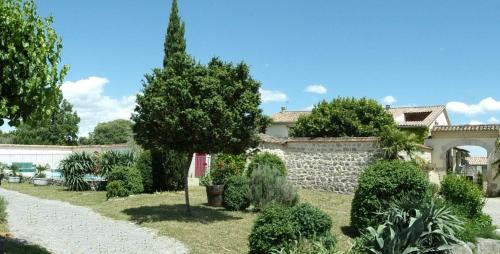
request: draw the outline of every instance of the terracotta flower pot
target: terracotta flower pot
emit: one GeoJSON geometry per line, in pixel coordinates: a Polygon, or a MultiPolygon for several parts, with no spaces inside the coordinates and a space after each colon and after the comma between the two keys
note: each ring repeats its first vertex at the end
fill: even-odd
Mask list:
{"type": "Polygon", "coordinates": [[[211,206],[218,207],[222,206],[223,200],[224,185],[212,185],[210,186],[206,186],[206,188],[208,203],[211,206]]]}

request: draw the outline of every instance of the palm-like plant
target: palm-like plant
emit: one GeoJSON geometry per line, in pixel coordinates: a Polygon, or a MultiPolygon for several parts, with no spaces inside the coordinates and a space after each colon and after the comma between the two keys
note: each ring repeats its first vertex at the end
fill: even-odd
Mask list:
{"type": "Polygon", "coordinates": [[[114,166],[131,166],[136,162],[136,157],[134,153],[128,152],[108,151],[101,154],[98,160],[98,168],[97,173],[103,177],[108,178],[114,166]]]}
{"type": "Polygon", "coordinates": [[[410,134],[403,132],[392,126],[388,127],[383,127],[381,134],[381,138],[379,144],[382,150],[382,158],[389,160],[394,160],[401,159],[400,152],[405,152],[408,157],[412,158],[417,148],[417,136],[412,133],[410,134]]]}
{"type": "Polygon", "coordinates": [[[416,202],[405,200],[393,206],[384,214],[387,221],[376,229],[369,227],[368,232],[374,239],[369,250],[373,253],[378,254],[443,253],[452,248],[461,241],[455,237],[455,232],[461,229],[462,222],[456,217],[452,213],[451,209],[445,206],[436,206],[434,202],[419,204],[416,202]]]}
{"type": "Polygon", "coordinates": [[[90,186],[84,179],[85,174],[92,172],[96,168],[96,164],[91,154],[84,152],[80,153],[72,153],[65,159],[60,162],[60,167],[62,170],[62,174],[64,178],[64,182],[67,187],[71,190],[75,191],[79,191],[88,190],[90,186]]]}

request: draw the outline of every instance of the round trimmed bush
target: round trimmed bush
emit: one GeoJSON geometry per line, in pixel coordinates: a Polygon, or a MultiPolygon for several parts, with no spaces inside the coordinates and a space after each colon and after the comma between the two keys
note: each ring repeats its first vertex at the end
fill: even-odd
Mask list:
{"type": "Polygon", "coordinates": [[[480,214],[485,204],[484,194],[482,190],[480,189],[473,183],[464,177],[462,176],[450,174],[446,176],[442,182],[441,186],[440,193],[446,201],[450,203],[454,206],[465,212],[468,218],[473,218],[480,214]]]}
{"type": "Polygon", "coordinates": [[[415,200],[423,200],[427,195],[429,188],[429,182],[423,170],[413,162],[394,160],[396,161],[379,161],[369,167],[361,174],[352,204],[351,211],[351,225],[359,230],[363,230],[369,226],[375,226],[383,223],[383,217],[381,214],[388,206],[392,201],[400,199],[404,197],[411,197],[415,200]]]}
{"type": "Polygon", "coordinates": [[[129,196],[130,192],[129,191],[126,187],[124,182],[121,180],[116,180],[109,182],[106,187],[107,192],[106,196],[108,199],[112,197],[124,197],[129,196]]]}
{"type": "Polygon", "coordinates": [[[123,182],[125,188],[132,194],[142,193],[144,190],[141,173],[138,168],[133,166],[129,167],[118,166],[113,168],[111,173],[108,179],[110,182],[114,181],[119,180],[123,182]]]}
{"type": "Polygon", "coordinates": [[[291,209],[279,206],[272,205],[262,210],[261,214],[258,217],[252,229],[249,239],[250,254],[265,254],[269,253],[274,249],[278,250],[286,247],[297,239],[299,234],[299,229],[297,224],[293,219],[291,209]]]}
{"type": "Polygon", "coordinates": [[[332,225],[332,221],[331,217],[321,210],[307,203],[303,203],[292,208],[292,215],[295,222],[297,222],[301,236],[306,238],[313,237],[325,237],[329,235],[332,225]]]}
{"type": "Polygon", "coordinates": [[[242,176],[234,176],[229,178],[224,188],[223,205],[226,209],[233,211],[240,210],[244,210],[250,206],[250,194],[249,181],[246,177],[242,176]]]}
{"type": "Polygon", "coordinates": [[[264,169],[273,168],[278,170],[282,176],[286,176],[287,172],[285,164],[281,158],[276,155],[266,152],[262,153],[260,153],[254,156],[249,164],[247,168],[246,174],[249,178],[250,177],[252,176],[252,172],[257,169],[264,169]]]}

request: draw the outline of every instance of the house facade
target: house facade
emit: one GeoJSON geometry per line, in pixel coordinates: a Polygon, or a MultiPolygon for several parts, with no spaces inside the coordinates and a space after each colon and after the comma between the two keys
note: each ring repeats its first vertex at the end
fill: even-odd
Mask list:
{"type": "MultiPolygon", "coordinates": [[[[439,105],[437,106],[407,107],[394,107],[386,106],[386,111],[392,115],[399,128],[410,131],[423,132],[425,131],[425,137],[430,136],[430,131],[435,126],[447,126],[452,124],[444,105],[439,105]]],[[[266,130],[267,135],[281,138],[285,137],[289,137],[289,129],[294,126],[300,117],[305,115],[309,115],[312,111],[289,111],[282,107],[281,111],[271,116],[273,122],[266,130]]]]}

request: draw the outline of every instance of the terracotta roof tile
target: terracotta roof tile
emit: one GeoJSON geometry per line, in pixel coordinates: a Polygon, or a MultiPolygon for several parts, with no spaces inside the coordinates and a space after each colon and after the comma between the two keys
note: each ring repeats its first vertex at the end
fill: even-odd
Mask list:
{"type": "Polygon", "coordinates": [[[307,115],[311,113],[311,111],[283,111],[276,114],[271,117],[274,123],[294,123],[298,121],[299,117],[303,115],[307,115]]]}
{"type": "Polygon", "coordinates": [[[500,124],[487,124],[485,125],[460,125],[440,126],[435,126],[432,131],[435,132],[453,132],[474,131],[499,131],[500,133],[500,124]]]}
{"type": "Polygon", "coordinates": [[[469,165],[488,165],[488,161],[487,157],[467,157],[465,158],[469,165]]]}

